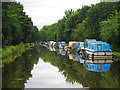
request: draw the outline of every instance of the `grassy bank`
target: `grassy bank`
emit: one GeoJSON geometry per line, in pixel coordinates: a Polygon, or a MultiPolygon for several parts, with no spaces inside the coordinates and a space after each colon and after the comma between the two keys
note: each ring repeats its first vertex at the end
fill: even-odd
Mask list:
{"type": "Polygon", "coordinates": [[[23,43],[20,44],[15,46],[8,46],[3,49],[2,49],[2,56],[0,56],[0,57],[2,57],[2,62],[0,62],[0,67],[4,67],[7,64],[14,61],[16,58],[20,57],[24,51],[25,52],[25,50],[29,49],[31,46],[34,46],[34,44],[26,43],[26,44],[23,44],[23,43]],[[1,64],[2,63],[2,64],[1,64]]]}
{"type": "Polygon", "coordinates": [[[115,60],[114,58],[115,61],[120,61],[120,52],[113,52],[115,56],[115,60]]]}

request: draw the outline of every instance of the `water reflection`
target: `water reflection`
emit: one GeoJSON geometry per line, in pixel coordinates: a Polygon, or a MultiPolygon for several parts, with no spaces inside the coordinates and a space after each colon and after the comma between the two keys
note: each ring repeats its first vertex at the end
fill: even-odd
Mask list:
{"type": "Polygon", "coordinates": [[[70,59],[72,59],[74,61],[79,61],[79,54],[78,54],[75,52],[67,51],[69,58],[70,59]]]}
{"type": "Polygon", "coordinates": [[[80,87],[99,88],[120,88],[119,83],[120,77],[120,72],[119,70],[120,66],[120,62],[111,62],[111,60],[99,60],[101,61],[95,60],[90,60],[81,56],[82,55],[77,54],[77,52],[71,52],[67,51],[66,54],[66,55],[61,56],[61,54],[57,53],[57,48],[55,52],[54,51],[50,51],[48,47],[38,46],[34,47],[36,48],[27,51],[19,58],[14,61],[14,62],[7,65],[3,68],[3,88],[16,88],[35,87],[45,87],[43,88],[52,87],[50,88],[57,87],[69,87],[67,88],[76,87],[80,87]],[[112,64],[108,67],[112,67],[108,71],[97,73],[94,71],[89,71],[87,68],[86,70],[85,64],[96,64],[101,68],[100,64],[112,64]],[[70,61],[69,57],[70,55],[72,56],[70,61]],[[77,56],[76,57],[76,58],[73,57],[77,56]],[[78,59],[79,61],[76,60],[78,59]],[[52,85],[55,84],[54,86],[52,85]]]}
{"type": "Polygon", "coordinates": [[[37,64],[38,62],[38,58],[37,56],[39,52],[37,50],[33,49],[32,49],[30,50],[29,50],[24,53],[23,53],[22,57],[18,58],[13,62],[5,66],[2,70],[2,87],[5,88],[24,88],[25,86],[24,84],[26,81],[28,79],[33,76],[32,75],[31,73],[30,73],[33,68],[34,64],[37,64]]]}
{"type": "Polygon", "coordinates": [[[105,72],[110,70],[110,67],[113,61],[111,60],[97,60],[93,61],[91,60],[87,60],[84,62],[84,66],[87,70],[97,72],[105,72]]]}
{"type": "Polygon", "coordinates": [[[49,47],[47,48],[51,51],[55,51],[57,50],[53,47],[49,47]]]}
{"type": "Polygon", "coordinates": [[[66,55],[66,50],[64,49],[57,49],[57,52],[62,55],[66,55]]]}
{"type": "Polygon", "coordinates": [[[60,71],[59,73],[59,68],[53,66],[49,63],[44,62],[41,58],[39,58],[39,62],[38,64],[34,66],[33,71],[32,69],[31,73],[33,76],[33,77],[29,79],[25,85],[26,88],[46,88],[44,87],[51,88],[82,88],[82,85],[76,83],[72,84],[70,84],[66,82],[65,81],[64,75],[61,75],[60,71]]]}

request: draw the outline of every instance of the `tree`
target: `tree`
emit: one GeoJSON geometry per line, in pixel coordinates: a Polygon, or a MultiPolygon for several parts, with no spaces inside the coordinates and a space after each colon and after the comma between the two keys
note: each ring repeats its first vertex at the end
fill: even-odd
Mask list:
{"type": "Polygon", "coordinates": [[[37,37],[36,38],[38,30],[37,27],[33,26],[33,23],[30,17],[28,17],[24,11],[23,13],[23,5],[19,4],[21,3],[13,2],[3,2],[2,5],[2,10],[3,8],[2,13],[2,35],[3,39],[2,37],[3,44],[2,42],[3,47],[7,45],[14,45],[18,44],[22,42],[26,43],[30,42],[34,42],[37,40],[35,40],[37,37]]]}
{"type": "Polygon", "coordinates": [[[120,16],[119,17],[120,13],[120,12],[115,11],[115,15],[113,14],[110,15],[112,16],[105,21],[100,22],[100,27],[101,25],[100,31],[101,29],[100,37],[101,35],[102,40],[109,42],[109,43],[114,45],[118,47],[119,47],[120,40],[119,42],[120,33],[118,19],[120,16]]]}

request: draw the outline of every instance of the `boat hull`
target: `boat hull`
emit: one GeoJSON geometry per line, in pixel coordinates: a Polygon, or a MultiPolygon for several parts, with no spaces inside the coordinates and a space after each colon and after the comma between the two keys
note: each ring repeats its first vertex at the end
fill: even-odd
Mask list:
{"type": "Polygon", "coordinates": [[[114,54],[112,52],[108,51],[101,51],[97,52],[99,51],[92,52],[94,51],[89,51],[85,50],[84,54],[87,58],[92,59],[113,59],[114,58],[114,54]]]}

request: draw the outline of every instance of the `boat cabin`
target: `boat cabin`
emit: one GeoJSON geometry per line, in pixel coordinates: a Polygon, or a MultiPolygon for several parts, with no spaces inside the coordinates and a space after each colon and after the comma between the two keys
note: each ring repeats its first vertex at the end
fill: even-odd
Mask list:
{"type": "Polygon", "coordinates": [[[78,51],[79,49],[80,51],[83,46],[83,42],[80,42],[78,46],[78,51]]]}
{"type": "Polygon", "coordinates": [[[70,41],[69,43],[68,50],[75,49],[77,49],[79,44],[79,42],[74,41],[70,41]]]}
{"type": "Polygon", "coordinates": [[[48,41],[48,45],[51,46],[54,42],[55,41],[48,41]]]}
{"type": "Polygon", "coordinates": [[[66,45],[66,42],[64,41],[63,41],[59,44],[63,47],[67,46],[66,45]]]}
{"type": "Polygon", "coordinates": [[[54,48],[56,44],[56,43],[55,41],[52,45],[54,48]]]}
{"type": "Polygon", "coordinates": [[[88,41],[85,46],[84,48],[89,51],[94,51],[92,52],[97,51],[112,51],[110,49],[110,45],[107,43],[100,41],[88,41]]]}
{"type": "Polygon", "coordinates": [[[57,44],[57,47],[59,47],[60,43],[59,41],[57,44]]]}

